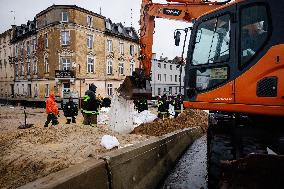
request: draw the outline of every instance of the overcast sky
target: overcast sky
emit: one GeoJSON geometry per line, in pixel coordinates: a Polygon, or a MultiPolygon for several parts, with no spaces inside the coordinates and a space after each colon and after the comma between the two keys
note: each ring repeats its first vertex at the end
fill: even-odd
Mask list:
{"type": "MultiPolygon", "coordinates": [[[[28,20],[32,20],[36,14],[45,9],[53,4],[59,5],[59,4],[63,5],[67,4],[71,5],[75,5],[100,14],[100,7],[102,15],[110,19],[115,22],[120,22],[128,26],[130,26],[132,22],[136,30],[140,29],[138,24],[140,13],[140,8],[141,0],[0,0],[0,34],[10,28],[10,27],[14,22],[13,18],[15,14],[15,21],[16,25],[25,24],[28,20]],[[131,8],[133,11],[133,17],[131,20],[131,8]],[[15,13],[10,12],[14,11],[15,13]]],[[[174,46],[174,42],[173,35],[175,29],[180,28],[185,28],[190,24],[182,22],[172,21],[161,19],[156,19],[156,25],[154,37],[154,43],[153,52],[156,52],[158,56],[162,55],[170,58],[174,58],[176,56],[180,56],[183,48],[174,46]]],[[[165,0],[152,0],[155,2],[165,3],[165,0]]]]}

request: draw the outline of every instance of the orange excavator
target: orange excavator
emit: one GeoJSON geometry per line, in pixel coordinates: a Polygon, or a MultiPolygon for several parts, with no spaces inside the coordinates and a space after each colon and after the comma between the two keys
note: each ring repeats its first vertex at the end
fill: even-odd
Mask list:
{"type": "MultiPolygon", "coordinates": [[[[284,174],[284,46],[284,0],[241,0],[218,2],[212,2],[200,0],[167,0],[167,4],[154,3],[150,0],[142,0],[140,24],[140,67],[133,76],[127,77],[119,89],[120,94],[127,99],[133,99],[141,97],[151,97],[150,79],[154,23],[155,18],[162,18],[185,21],[193,23],[186,59],[184,90],[184,107],[209,110],[209,118],[207,138],[208,182],[208,188],[284,188],[284,182],[282,178],[284,174]]],[[[174,37],[177,45],[179,42],[179,34],[174,37]]]]}

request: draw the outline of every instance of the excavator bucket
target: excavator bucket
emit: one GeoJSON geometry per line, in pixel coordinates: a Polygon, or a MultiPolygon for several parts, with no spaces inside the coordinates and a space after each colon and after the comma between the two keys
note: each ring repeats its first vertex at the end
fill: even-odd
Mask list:
{"type": "Polygon", "coordinates": [[[151,99],[152,95],[150,83],[150,79],[146,78],[141,70],[136,70],[133,74],[133,76],[127,76],[124,81],[120,86],[117,91],[118,91],[119,95],[128,100],[133,100],[142,98],[151,99]]]}

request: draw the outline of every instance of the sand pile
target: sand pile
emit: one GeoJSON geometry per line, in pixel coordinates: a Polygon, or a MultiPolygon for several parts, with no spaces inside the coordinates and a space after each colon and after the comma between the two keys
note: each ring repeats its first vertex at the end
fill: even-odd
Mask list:
{"type": "Polygon", "coordinates": [[[178,130],[190,127],[196,127],[200,126],[204,131],[204,133],[207,129],[208,125],[208,114],[205,112],[201,110],[197,110],[189,109],[190,110],[186,110],[177,117],[178,118],[172,119],[164,119],[166,120],[156,119],[154,122],[150,123],[143,124],[139,126],[134,129],[133,134],[140,134],[154,136],[160,136],[178,130]]]}
{"type": "Polygon", "coordinates": [[[82,117],[79,114],[77,124],[66,125],[64,115],[59,118],[60,123],[59,126],[46,128],[42,128],[46,117],[43,109],[27,109],[28,113],[28,123],[35,123],[35,127],[21,130],[17,129],[18,123],[23,119],[22,108],[18,107],[11,109],[7,107],[0,107],[0,156],[0,188],[15,188],[24,184],[45,176],[68,167],[72,165],[80,163],[91,158],[96,158],[100,155],[108,151],[100,145],[101,139],[103,135],[111,135],[116,137],[119,141],[121,147],[147,140],[150,137],[137,135],[123,134],[119,134],[112,131],[105,125],[99,125],[96,127],[85,126],[81,124],[82,117]]]}

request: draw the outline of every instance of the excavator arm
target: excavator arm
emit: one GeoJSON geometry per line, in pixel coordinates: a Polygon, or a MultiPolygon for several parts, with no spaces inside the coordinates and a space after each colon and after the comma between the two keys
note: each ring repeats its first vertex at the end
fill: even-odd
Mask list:
{"type": "Polygon", "coordinates": [[[140,25],[140,60],[139,67],[132,76],[127,76],[123,83],[118,90],[121,96],[127,99],[134,99],[143,97],[147,98],[151,98],[152,94],[151,93],[150,80],[152,60],[152,54],[153,36],[155,25],[155,18],[159,18],[189,22],[191,22],[205,13],[215,9],[230,1],[222,2],[211,2],[199,0],[166,0],[170,3],[165,4],[153,3],[152,0],[142,0],[141,8],[140,25]]]}

